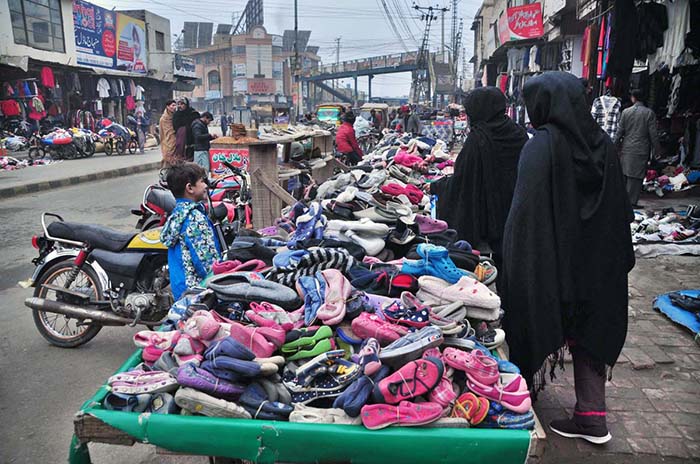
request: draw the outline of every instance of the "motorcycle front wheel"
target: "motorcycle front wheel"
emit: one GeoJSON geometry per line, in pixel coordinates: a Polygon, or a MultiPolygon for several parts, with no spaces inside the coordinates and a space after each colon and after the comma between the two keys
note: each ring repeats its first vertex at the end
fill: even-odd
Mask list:
{"type": "MultiPolygon", "coordinates": [[[[83,321],[60,314],[36,310],[32,310],[35,325],[42,336],[53,345],[64,348],[73,348],[86,343],[96,336],[103,326],[97,324],[82,324],[83,321]]],[[[47,269],[36,284],[34,295],[35,297],[59,301],[60,296],[53,290],[43,287],[43,284],[64,287],[70,273],[73,269],[73,260],[69,259],[57,263],[47,269]]],[[[94,270],[86,264],[68,289],[89,295],[91,301],[99,300],[103,290],[100,285],[99,279],[94,270]]]]}
{"type": "Polygon", "coordinates": [[[45,157],[45,153],[43,149],[38,147],[33,147],[29,149],[28,154],[28,159],[31,160],[36,160],[41,159],[45,157]]]}
{"type": "Polygon", "coordinates": [[[111,140],[109,141],[105,141],[104,144],[104,149],[106,156],[110,156],[113,154],[114,150],[113,142],[111,140]]]}

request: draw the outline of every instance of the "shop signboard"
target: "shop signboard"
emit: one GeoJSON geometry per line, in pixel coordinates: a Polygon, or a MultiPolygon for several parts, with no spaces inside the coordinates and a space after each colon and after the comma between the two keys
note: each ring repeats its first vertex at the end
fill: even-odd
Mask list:
{"type": "Polygon", "coordinates": [[[262,94],[274,94],[276,91],[276,85],[274,79],[257,78],[252,79],[248,79],[247,84],[249,94],[261,95],[262,94]]]}
{"type": "Polygon", "coordinates": [[[176,76],[190,78],[196,78],[196,71],[194,59],[192,57],[186,56],[179,54],[175,54],[174,59],[174,75],[176,76]]]}
{"type": "Polygon", "coordinates": [[[117,44],[116,36],[117,22],[117,13],[81,0],[73,0],[73,22],[75,39],[77,64],[111,69],[115,68],[117,44]]]}
{"type": "Polygon", "coordinates": [[[529,39],[542,37],[544,34],[544,30],[542,18],[542,7],[541,3],[532,3],[525,5],[516,7],[508,8],[500,15],[498,22],[498,36],[501,45],[509,41],[529,39]]]}
{"type": "Polygon", "coordinates": [[[205,100],[211,100],[220,99],[221,97],[221,91],[219,90],[207,90],[205,93],[205,100]]]}
{"type": "Polygon", "coordinates": [[[248,148],[231,149],[229,148],[212,148],[209,150],[210,160],[210,168],[212,173],[218,176],[229,174],[229,169],[222,163],[225,161],[232,165],[232,166],[246,170],[249,164],[249,152],[248,148]]]}
{"type": "Polygon", "coordinates": [[[146,30],[144,21],[139,20],[118,12],[117,17],[117,34],[118,40],[116,65],[117,69],[136,73],[147,74],[147,69],[146,30]]]}

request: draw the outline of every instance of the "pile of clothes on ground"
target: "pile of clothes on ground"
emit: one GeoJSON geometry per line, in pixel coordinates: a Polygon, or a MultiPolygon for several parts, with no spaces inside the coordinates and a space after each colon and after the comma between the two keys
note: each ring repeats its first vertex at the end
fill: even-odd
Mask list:
{"type": "Polygon", "coordinates": [[[133,339],[142,350],[142,365],[109,379],[110,392],[103,402],[107,409],[196,414],[209,416],[319,423],[358,424],[370,429],[400,426],[477,427],[532,430],[535,423],[528,387],[517,366],[492,354],[505,340],[505,332],[500,328],[501,300],[491,287],[499,273],[492,261],[475,250],[444,222],[430,217],[430,201],[420,187],[424,181],[450,170],[452,158],[442,142],[423,137],[417,139],[390,133],[356,170],[336,175],[316,188],[309,200],[287,208],[273,226],[256,232],[242,231],[231,246],[224,261],[214,264],[212,275],[173,306],[162,331],[141,331],[133,339]]]}
{"type": "Polygon", "coordinates": [[[0,170],[11,171],[21,169],[32,166],[42,166],[46,165],[53,164],[61,161],[56,161],[48,159],[28,160],[29,159],[20,160],[16,158],[8,156],[0,156],[0,170]]]}
{"type": "Polygon", "coordinates": [[[661,171],[651,169],[647,171],[646,177],[643,183],[643,190],[647,192],[654,192],[658,197],[662,197],[666,194],[686,190],[700,183],[700,170],[696,169],[687,169],[682,166],[667,166],[661,171]]]}

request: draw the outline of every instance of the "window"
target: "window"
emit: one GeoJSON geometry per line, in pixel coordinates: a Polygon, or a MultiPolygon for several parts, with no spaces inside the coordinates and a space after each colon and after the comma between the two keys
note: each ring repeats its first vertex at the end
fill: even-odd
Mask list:
{"type": "Polygon", "coordinates": [[[165,37],[163,32],[155,31],[156,50],[161,51],[165,51],[165,37]]]}
{"type": "Polygon", "coordinates": [[[208,74],[208,89],[211,90],[220,90],[220,76],[218,71],[210,71],[208,74]]]}
{"type": "Polygon", "coordinates": [[[15,43],[29,46],[40,49],[65,53],[65,47],[63,33],[63,26],[60,0],[8,0],[14,39],[15,43]]]}

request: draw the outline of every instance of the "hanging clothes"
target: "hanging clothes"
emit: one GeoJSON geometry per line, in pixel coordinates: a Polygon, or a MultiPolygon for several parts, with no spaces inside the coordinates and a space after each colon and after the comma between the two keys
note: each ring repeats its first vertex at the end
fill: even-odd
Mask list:
{"type": "Polygon", "coordinates": [[[29,112],[28,117],[30,119],[38,121],[46,117],[46,111],[44,105],[44,98],[40,95],[31,99],[28,104],[29,108],[29,112]]]}
{"type": "Polygon", "coordinates": [[[110,86],[108,81],[104,78],[100,78],[98,81],[97,86],[97,90],[100,98],[109,98],[110,94],[110,86]]]}
{"type": "Polygon", "coordinates": [[[594,100],[591,110],[591,115],[599,126],[606,132],[611,139],[614,139],[618,129],[619,122],[621,111],[621,103],[618,98],[611,96],[604,95],[594,100]]]}
{"type": "Polygon", "coordinates": [[[660,70],[665,64],[673,72],[676,58],[682,53],[685,46],[685,41],[686,35],[690,30],[690,4],[689,0],[676,0],[667,4],[668,22],[669,26],[664,33],[663,42],[663,46],[657,49],[655,53],[648,56],[650,74],[660,70]]]}
{"type": "Polygon", "coordinates": [[[119,96],[119,89],[118,84],[116,79],[111,79],[109,80],[110,92],[110,97],[115,98],[119,96]]]}
{"type": "Polygon", "coordinates": [[[135,98],[137,101],[140,100],[144,100],[144,94],[145,90],[142,86],[138,85],[137,84],[135,94],[135,98]]]}
{"type": "Polygon", "coordinates": [[[664,46],[664,34],[668,27],[668,13],[665,5],[654,2],[643,2],[638,6],[639,24],[639,28],[636,40],[637,44],[635,58],[646,61],[647,55],[655,53],[658,48],[664,46]]]}
{"type": "Polygon", "coordinates": [[[673,76],[671,88],[671,93],[668,105],[667,117],[671,117],[675,113],[679,103],[680,90],[681,86],[682,77],[681,73],[677,73],[677,74],[673,76]]]}
{"type": "Polygon", "coordinates": [[[44,66],[41,70],[40,74],[41,82],[44,87],[51,88],[55,88],[55,81],[53,71],[48,67],[44,66]]]}
{"type": "Polygon", "coordinates": [[[127,111],[131,111],[135,110],[136,106],[136,104],[133,96],[130,95],[126,97],[125,104],[127,111]]]}
{"type": "Polygon", "coordinates": [[[615,0],[615,7],[614,16],[610,24],[612,28],[613,36],[610,41],[610,49],[607,70],[607,75],[627,79],[631,73],[633,68],[635,53],[638,43],[638,31],[639,27],[638,12],[633,0],[615,0]]]}
{"type": "Polygon", "coordinates": [[[6,117],[12,116],[16,116],[20,115],[21,111],[18,101],[14,100],[4,100],[0,102],[0,109],[6,117]]]}

